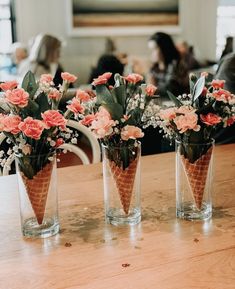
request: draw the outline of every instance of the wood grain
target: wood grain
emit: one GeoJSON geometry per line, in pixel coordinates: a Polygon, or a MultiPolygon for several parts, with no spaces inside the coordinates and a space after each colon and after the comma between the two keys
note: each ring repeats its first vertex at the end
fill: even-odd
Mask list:
{"type": "Polygon", "coordinates": [[[214,210],[212,220],[205,222],[189,222],[175,219],[175,178],[174,153],[165,154],[143,157],[141,161],[142,169],[142,201],[143,221],[138,225],[131,227],[115,227],[104,223],[102,169],[101,164],[85,166],[76,166],[58,169],[59,206],[61,225],[61,234],[44,240],[23,239],[21,235],[16,176],[0,177],[0,289],[50,289],[73,289],[77,288],[88,289],[130,289],[134,288],[155,289],[220,289],[235,288],[235,152],[235,145],[216,146],[215,155],[214,210]]]}

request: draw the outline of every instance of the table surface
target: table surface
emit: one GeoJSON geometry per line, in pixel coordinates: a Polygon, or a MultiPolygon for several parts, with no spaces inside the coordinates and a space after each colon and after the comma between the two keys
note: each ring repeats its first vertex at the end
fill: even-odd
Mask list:
{"type": "Polygon", "coordinates": [[[58,170],[59,210],[60,214],[61,230],[60,234],[46,239],[24,239],[21,234],[19,214],[17,186],[16,176],[0,177],[0,289],[45,289],[49,288],[58,289],[73,289],[77,288],[88,289],[127,289],[132,288],[151,289],[179,289],[218,289],[235,288],[235,154],[235,144],[216,147],[214,156],[215,164],[214,189],[213,200],[214,208],[212,220],[203,222],[199,221],[195,222],[175,219],[175,178],[174,153],[170,153],[143,157],[141,161],[142,171],[142,205],[143,219],[141,223],[135,226],[117,227],[104,223],[102,170],[101,164],[63,168],[58,170]]]}

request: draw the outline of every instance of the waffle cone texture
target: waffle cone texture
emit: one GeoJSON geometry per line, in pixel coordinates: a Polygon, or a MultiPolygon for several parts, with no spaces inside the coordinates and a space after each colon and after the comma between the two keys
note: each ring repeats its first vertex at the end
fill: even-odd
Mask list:
{"type": "Polygon", "coordinates": [[[120,167],[113,161],[109,162],[112,175],[115,181],[115,182],[119,195],[122,206],[126,216],[129,212],[134,184],[136,173],[138,160],[138,156],[135,160],[133,160],[125,170],[121,167],[120,167]]]}
{"type": "Polygon", "coordinates": [[[212,153],[212,149],[211,147],[208,151],[193,163],[190,163],[189,160],[182,156],[182,160],[188,180],[193,196],[195,204],[198,210],[200,210],[202,206],[202,204],[204,193],[206,182],[207,180],[208,170],[210,163],[212,153]]]}
{"type": "Polygon", "coordinates": [[[42,224],[45,212],[46,205],[48,192],[50,184],[51,177],[53,166],[53,162],[50,162],[45,166],[31,179],[27,178],[22,172],[22,178],[29,198],[38,223],[40,225],[42,224]]]}

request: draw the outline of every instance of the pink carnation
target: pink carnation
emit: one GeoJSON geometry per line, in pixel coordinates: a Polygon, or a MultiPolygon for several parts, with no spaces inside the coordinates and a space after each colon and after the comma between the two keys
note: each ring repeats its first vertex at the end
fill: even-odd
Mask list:
{"type": "Polygon", "coordinates": [[[229,99],[230,101],[233,97],[233,95],[228,91],[223,89],[219,89],[219,90],[212,93],[212,95],[217,101],[221,101],[225,103],[229,102],[229,99]]]}
{"type": "Polygon", "coordinates": [[[77,98],[73,98],[70,104],[66,106],[68,110],[72,111],[75,114],[82,113],[84,112],[84,108],[81,104],[79,100],[77,98]]]}
{"type": "Polygon", "coordinates": [[[96,116],[93,114],[88,114],[90,115],[86,115],[80,122],[82,124],[86,126],[89,126],[92,122],[92,121],[96,119],[96,116]]]}
{"type": "Polygon", "coordinates": [[[78,89],[76,93],[76,98],[80,100],[82,102],[86,102],[90,100],[91,98],[91,96],[86,92],[80,89],[78,89]]]}
{"type": "Polygon", "coordinates": [[[21,121],[21,117],[20,117],[16,115],[9,115],[11,116],[6,116],[3,120],[4,129],[2,129],[6,132],[9,132],[13,134],[18,134],[20,132],[19,125],[21,121]]]}
{"type": "Polygon", "coordinates": [[[211,84],[214,89],[223,89],[224,87],[225,80],[220,80],[216,79],[218,80],[213,80],[211,84]]]}
{"type": "Polygon", "coordinates": [[[14,81],[10,81],[3,83],[0,84],[0,88],[5,91],[10,90],[11,90],[17,87],[18,84],[17,81],[13,80],[14,81]]]}
{"type": "Polygon", "coordinates": [[[220,123],[222,119],[221,118],[221,117],[217,115],[212,113],[208,113],[207,115],[202,115],[201,113],[200,117],[201,121],[206,124],[210,126],[216,125],[216,124],[220,123]]]}
{"type": "Polygon", "coordinates": [[[61,75],[62,79],[68,82],[68,83],[72,83],[76,81],[77,79],[78,78],[74,75],[67,72],[62,72],[61,75]]]}
{"type": "Polygon", "coordinates": [[[141,138],[145,135],[144,134],[141,129],[135,126],[129,125],[127,125],[122,129],[121,134],[121,138],[126,141],[130,139],[134,139],[141,138]]]}
{"type": "Polygon", "coordinates": [[[226,125],[229,126],[231,126],[234,122],[235,124],[235,116],[231,116],[233,117],[228,118],[226,122],[226,125]]]}
{"type": "Polygon", "coordinates": [[[55,88],[54,88],[52,89],[51,89],[48,95],[48,98],[56,100],[59,100],[61,96],[60,92],[55,88]]]}
{"type": "Polygon", "coordinates": [[[190,106],[184,106],[186,105],[182,106],[176,109],[176,112],[180,114],[187,114],[191,112],[195,112],[195,109],[190,106]]]}
{"type": "Polygon", "coordinates": [[[60,113],[56,110],[48,110],[43,113],[42,112],[42,117],[44,122],[46,126],[46,128],[57,127],[57,126],[64,130],[66,126],[66,120],[61,113],[60,113]]]}
{"type": "Polygon", "coordinates": [[[153,96],[155,93],[157,89],[157,87],[151,84],[147,85],[147,86],[145,90],[146,94],[150,96],[153,96]]]}
{"type": "Polygon", "coordinates": [[[6,91],[6,101],[11,104],[16,105],[22,108],[27,106],[28,104],[29,95],[24,89],[18,88],[20,89],[15,89],[11,91],[10,90],[6,91]]]}
{"type": "Polygon", "coordinates": [[[92,83],[92,85],[96,86],[97,85],[106,84],[111,77],[112,75],[112,73],[108,72],[105,73],[101,75],[97,78],[94,79],[92,83]]]}
{"type": "Polygon", "coordinates": [[[112,134],[113,130],[113,128],[111,127],[115,126],[115,122],[111,119],[111,115],[109,113],[105,108],[101,107],[100,106],[100,110],[95,116],[95,120],[93,120],[91,124],[91,128],[95,134],[97,138],[104,138],[104,137],[109,135],[112,134]]]}
{"type": "Polygon", "coordinates": [[[53,76],[49,74],[42,74],[40,78],[40,82],[42,83],[46,83],[51,84],[53,81],[53,76]]]}
{"type": "Polygon", "coordinates": [[[6,116],[4,114],[0,114],[0,131],[3,131],[4,129],[4,120],[6,116]]]}
{"type": "Polygon", "coordinates": [[[19,124],[19,128],[26,136],[36,140],[40,139],[40,137],[44,129],[44,125],[42,121],[40,120],[34,119],[31,117],[27,117],[24,121],[19,124]]]}
{"type": "Polygon", "coordinates": [[[174,121],[180,133],[184,133],[185,131],[190,130],[199,131],[200,127],[201,126],[197,125],[198,117],[196,113],[192,112],[188,113],[184,115],[181,115],[175,118],[174,121]]]}
{"type": "Polygon", "coordinates": [[[130,74],[126,77],[124,77],[125,80],[131,83],[136,84],[136,83],[141,81],[143,80],[143,76],[139,75],[141,74],[132,73],[134,74],[130,74]]]}
{"type": "Polygon", "coordinates": [[[169,109],[160,110],[160,117],[161,119],[169,121],[175,118],[176,117],[176,113],[175,108],[167,108],[169,109]]]}

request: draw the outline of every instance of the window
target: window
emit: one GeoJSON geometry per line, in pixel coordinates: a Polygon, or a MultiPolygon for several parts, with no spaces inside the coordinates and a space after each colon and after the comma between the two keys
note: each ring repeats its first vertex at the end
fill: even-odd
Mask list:
{"type": "Polygon", "coordinates": [[[0,53],[4,53],[8,52],[11,45],[15,40],[15,21],[13,5],[13,1],[9,0],[0,0],[0,53]]]}
{"type": "MultiPolygon", "coordinates": [[[[235,6],[234,2],[227,0],[228,1],[222,0],[224,1],[220,1],[220,5],[218,6],[217,13],[217,44],[216,55],[218,59],[219,59],[225,46],[227,36],[228,37],[234,37],[235,35],[235,6]]],[[[235,42],[235,40],[232,41],[235,42]]]]}

